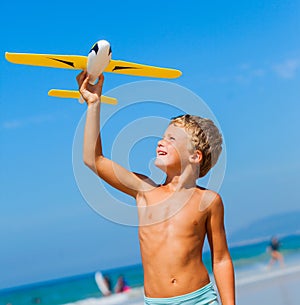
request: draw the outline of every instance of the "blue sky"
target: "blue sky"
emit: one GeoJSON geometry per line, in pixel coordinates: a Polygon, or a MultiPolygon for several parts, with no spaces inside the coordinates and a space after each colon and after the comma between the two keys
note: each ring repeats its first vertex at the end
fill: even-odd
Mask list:
{"type": "MultiPolygon", "coordinates": [[[[300,148],[299,141],[300,119],[299,91],[300,69],[300,4],[296,1],[153,1],[99,1],[81,4],[70,1],[52,1],[43,8],[32,1],[2,2],[0,23],[2,27],[0,96],[1,104],[0,128],[1,132],[1,156],[0,270],[0,289],[140,262],[136,228],[117,224],[101,217],[86,203],[76,183],[72,163],[72,148],[75,131],[86,107],[71,100],[60,100],[46,96],[50,88],[76,88],[75,71],[16,65],[6,62],[4,56],[5,51],[16,52],[86,55],[93,43],[100,39],[106,39],[112,43],[113,58],[154,65],[178,68],[183,72],[183,76],[172,82],[190,90],[203,99],[219,122],[226,142],[227,162],[225,178],[220,191],[226,207],[226,226],[229,233],[258,218],[286,211],[299,209],[299,192],[300,148]]],[[[106,74],[104,91],[109,91],[121,85],[143,80],[143,78],[106,74]]],[[[150,107],[134,109],[135,118],[143,117],[154,110],[150,107]]],[[[151,149],[156,146],[153,137],[147,145],[147,156],[151,157],[151,149]]],[[[182,109],[188,106],[188,101],[182,101],[182,109]]],[[[102,110],[107,111],[110,106],[104,105],[102,110]]]]}

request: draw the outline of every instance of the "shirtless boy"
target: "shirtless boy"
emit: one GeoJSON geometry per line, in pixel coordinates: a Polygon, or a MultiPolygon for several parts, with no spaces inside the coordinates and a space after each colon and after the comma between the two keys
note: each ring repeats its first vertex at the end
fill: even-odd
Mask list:
{"type": "Polygon", "coordinates": [[[117,189],[135,198],[138,207],[140,248],[144,272],[144,284],[145,304],[190,304],[208,304],[213,305],[218,304],[217,295],[212,285],[207,271],[202,261],[202,249],[206,235],[210,244],[213,271],[220,298],[223,305],[235,305],[235,297],[234,272],[231,258],[228,250],[224,226],[224,213],[223,204],[220,196],[212,191],[202,189],[196,185],[196,180],[205,175],[216,162],[221,152],[222,139],[218,130],[210,120],[188,115],[172,119],[164,135],[157,145],[155,165],[166,173],[166,179],[164,185],[157,185],[146,176],[131,172],[103,156],[100,133],[100,99],[104,78],[101,74],[97,85],[90,85],[88,74],[84,71],[77,76],[80,92],[88,106],[85,125],[83,155],[85,164],[101,178],[117,189]]]}

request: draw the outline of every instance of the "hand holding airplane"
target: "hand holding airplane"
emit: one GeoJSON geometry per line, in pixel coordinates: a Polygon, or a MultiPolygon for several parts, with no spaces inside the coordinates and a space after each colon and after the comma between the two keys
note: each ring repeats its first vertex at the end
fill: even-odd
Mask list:
{"type": "MultiPolygon", "coordinates": [[[[118,60],[111,60],[112,53],[109,41],[101,40],[94,44],[89,53],[88,56],[70,55],[33,54],[23,53],[13,53],[5,52],[5,58],[12,63],[47,67],[86,70],[90,77],[90,83],[94,84],[100,74],[104,72],[108,72],[128,75],[161,78],[176,78],[181,75],[181,71],[173,69],[146,65],[118,60]]],[[[63,98],[78,98],[80,102],[83,102],[79,92],[74,90],[65,90],[53,89],[48,92],[48,95],[63,98]]],[[[101,102],[111,104],[117,104],[117,100],[111,97],[101,96],[101,102]]]]}

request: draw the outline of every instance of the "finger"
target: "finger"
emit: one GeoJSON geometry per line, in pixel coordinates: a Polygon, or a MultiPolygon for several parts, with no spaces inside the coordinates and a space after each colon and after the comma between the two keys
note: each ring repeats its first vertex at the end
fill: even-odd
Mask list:
{"type": "Polygon", "coordinates": [[[79,81],[81,77],[84,72],[84,70],[83,70],[76,76],[76,80],[79,81]]]}
{"type": "Polygon", "coordinates": [[[102,74],[100,74],[98,78],[98,84],[102,86],[104,81],[104,75],[102,74]]]}
{"type": "Polygon", "coordinates": [[[101,74],[100,74],[98,78],[100,82],[101,80],[103,82],[104,81],[104,77],[103,73],[101,74]]]}
{"type": "Polygon", "coordinates": [[[77,75],[76,79],[79,85],[80,87],[82,83],[85,78],[87,73],[86,70],[83,70],[82,72],[77,75]]]}
{"type": "Polygon", "coordinates": [[[85,77],[82,82],[80,88],[80,90],[85,89],[86,89],[89,82],[89,77],[90,79],[89,74],[88,76],[86,72],[84,76],[85,76],[85,77]]]}

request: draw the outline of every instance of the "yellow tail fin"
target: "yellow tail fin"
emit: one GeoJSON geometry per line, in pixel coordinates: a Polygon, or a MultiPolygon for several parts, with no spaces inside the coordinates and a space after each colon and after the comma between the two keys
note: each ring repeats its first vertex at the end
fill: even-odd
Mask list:
{"type": "MultiPolygon", "coordinates": [[[[67,90],[51,89],[48,93],[49,96],[64,98],[71,98],[80,99],[81,96],[79,91],[73,90],[67,90]]],[[[101,98],[101,102],[103,103],[115,105],[118,103],[116,98],[104,96],[102,94],[101,98]]]]}

